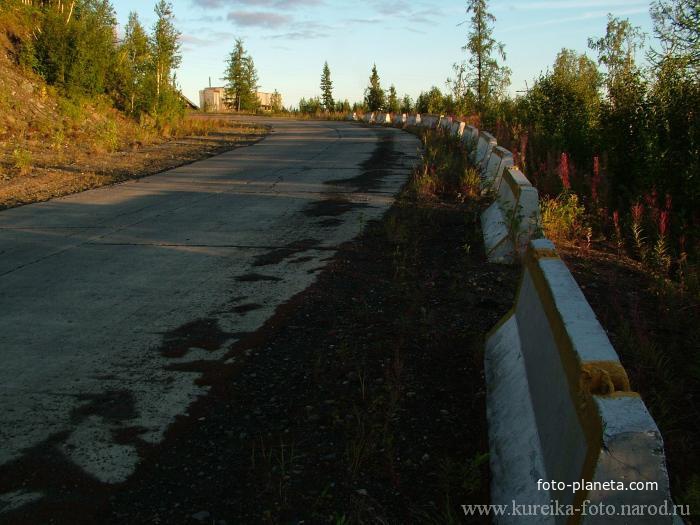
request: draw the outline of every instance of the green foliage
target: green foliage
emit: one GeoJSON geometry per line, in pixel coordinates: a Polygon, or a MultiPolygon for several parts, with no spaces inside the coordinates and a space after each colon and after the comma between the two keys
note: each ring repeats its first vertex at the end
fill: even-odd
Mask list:
{"type": "Polygon", "coordinates": [[[387,101],[387,106],[386,108],[388,112],[394,113],[398,113],[400,110],[400,103],[397,94],[395,86],[391,85],[389,89],[387,101]]]}
{"type": "Polygon", "coordinates": [[[434,86],[427,92],[421,92],[416,102],[416,112],[421,113],[441,113],[444,108],[444,97],[439,88],[434,86]]]}
{"type": "Polygon", "coordinates": [[[697,79],[700,74],[700,4],[695,0],[657,0],[652,4],[651,15],[654,22],[654,30],[662,45],[662,52],[652,51],[652,55],[658,62],[672,56],[675,60],[675,64],[691,74],[697,79]]]}
{"type": "Polygon", "coordinates": [[[647,91],[647,83],[635,61],[635,54],[643,45],[644,35],[627,20],[622,20],[609,16],[605,37],[597,39],[589,39],[589,46],[598,53],[599,63],[605,66],[606,71],[603,76],[606,96],[601,109],[600,122],[601,143],[605,145],[608,156],[608,179],[616,202],[611,204],[620,207],[626,207],[639,193],[641,188],[649,188],[652,184],[647,163],[650,153],[651,142],[648,101],[646,97],[647,91]]]}
{"type": "Polygon", "coordinates": [[[114,10],[108,0],[78,0],[71,9],[61,9],[58,4],[47,3],[42,6],[38,19],[38,28],[33,46],[35,51],[35,60],[31,61],[48,83],[59,87],[70,96],[94,95],[105,92],[109,72],[115,60],[114,36],[116,25],[114,10]]]}
{"type": "Polygon", "coordinates": [[[13,14],[19,20],[28,16],[33,32],[18,39],[16,46],[17,63],[36,70],[62,97],[59,103],[65,105],[69,121],[74,110],[64,97],[80,105],[83,100],[95,100],[106,94],[110,96],[113,105],[134,117],[161,125],[167,125],[181,118],[183,114],[183,105],[176,85],[174,72],[180,64],[179,43],[179,32],[174,25],[174,15],[171,4],[161,0],[155,5],[156,21],[150,34],[144,29],[135,13],[130,14],[121,43],[116,40],[117,28],[114,10],[109,0],[78,0],[69,3],[51,2],[15,2],[13,14]]]}
{"type": "Polygon", "coordinates": [[[510,69],[499,64],[498,59],[506,60],[504,45],[493,38],[493,24],[496,19],[494,15],[488,11],[488,0],[467,0],[467,13],[472,15],[470,21],[471,31],[468,36],[468,41],[462,49],[470,53],[467,61],[454,66],[455,78],[448,82],[452,86],[456,101],[461,106],[466,106],[468,101],[468,91],[473,91],[476,104],[476,108],[479,113],[483,112],[487,106],[505,95],[505,90],[510,83],[510,69]]]}
{"type": "Polygon", "coordinates": [[[336,102],[335,107],[335,111],[339,113],[347,113],[351,111],[352,107],[350,103],[347,99],[346,99],[341,102],[340,101],[336,102]]]}
{"type": "Polygon", "coordinates": [[[580,203],[577,195],[569,192],[564,192],[555,198],[543,198],[540,205],[542,229],[547,237],[554,240],[573,240],[579,238],[584,229],[584,219],[585,209],[580,203]]]}
{"type": "Polygon", "coordinates": [[[327,62],[325,61],[322,73],[320,86],[322,92],[321,99],[324,110],[328,112],[333,111],[335,104],[332,93],[333,86],[330,70],[327,62]]]}
{"type": "Polygon", "coordinates": [[[379,111],[385,109],[386,97],[385,93],[381,87],[380,78],[377,71],[376,64],[374,64],[372,70],[369,80],[369,84],[365,91],[365,105],[369,111],[379,111]]]}
{"type": "Polygon", "coordinates": [[[596,134],[601,102],[600,91],[601,77],[595,63],[587,57],[572,50],[563,49],[557,56],[553,69],[539,78],[524,100],[523,108],[525,119],[539,135],[546,136],[549,144],[555,151],[567,151],[576,162],[586,162],[593,157],[597,138],[596,134]]]}
{"type": "Polygon", "coordinates": [[[298,109],[299,107],[299,112],[303,113],[312,114],[316,114],[321,112],[323,107],[323,103],[319,97],[314,97],[309,99],[302,98],[299,102],[298,109]]]}
{"type": "Polygon", "coordinates": [[[409,95],[405,94],[403,98],[401,99],[400,110],[403,113],[409,113],[413,111],[414,109],[414,105],[413,101],[409,95]]]}
{"type": "Polygon", "coordinates": [[[26,175],[30,173],[32,165],[32,159],[31,152],[25,148],[18,145],[12,152],[13,163],[14,167],[18,170],[21,175],[26,175]]]}
{"type": "Polygon", "coordinates": [[[231,53],[228,60],[224,78],[226,82],[226,104],[230,107],[238,111],[253,111],[257,110],[259,103],[256,93],[258,88],[258,79],[253,60],[251,56],[245,50],[242,39],[236,39],[233,51],[231,53]]]}
{"type": "Polygon", "coordinates": [[[282,97],[280,93],[275,89],[271,97],[271,109],[273,113],[277,113],[284,110],[282,103],[282,97]]]}
{"type": "Polygon", "coordinates": [[[153,68],[151,49],[148,35],[139,20],[136,12],[131,12],[125,29],[124,38],[118,49],[114,72],[114,95],[118,106],[130,115],[135,116],[148,111],[153,104],[149,101],[151,93],[150,79],[153,68]]]}

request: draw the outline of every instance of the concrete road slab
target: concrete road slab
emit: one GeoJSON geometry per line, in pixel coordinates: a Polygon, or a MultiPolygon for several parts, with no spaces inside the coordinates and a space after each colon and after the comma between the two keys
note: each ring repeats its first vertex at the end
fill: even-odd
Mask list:
{"type": "MultiPolygon", "coordinates": [[[[119,437],[128,432],[144,443],[158,443],[165,431],[206,388],[195,383],[200,373],[179,365],[195,362],[222,362],[230,344],[261,327],[283,303],[309,286],[340,244],[354,238],[368,221],[378,218],[388,208],[416,162],[420,144],[415,137],[391,128],[369,128],[354,123],[269,120],[273,132],[259,143],[140,180],[0,212],[0,456],[0,475],[47,448],[102,483],[118,483],[128,478],[140,460],[134,444],[119,437]],[[206,344],[191,335],[206,330],[206,344]]],[[[42,496],[19,486],[4,486],[0,499],[0,513],[42,496]]]]}

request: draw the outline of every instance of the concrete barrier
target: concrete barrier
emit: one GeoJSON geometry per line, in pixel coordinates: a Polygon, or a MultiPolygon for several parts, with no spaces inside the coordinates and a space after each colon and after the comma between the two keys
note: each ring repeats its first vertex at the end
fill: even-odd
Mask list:
{"type": "Polygon", "coordinates": [[[421,125],[430,129],[434,129],[438,126],[439,118],[440,117],[436,115],[426,114],[421,116],[421,125]]]}
{"type": "Polygon", "coordinates": [[[482,190],[492,189],[498,191],[503,174],[506,169],[514,165],[512,153],[504,148],[497,145],[493,150],[482,174],[481,183],[482,190]]]}
{"type": "Polygon", "coordinates": [[[391,113],[378,112],[376,115],[376,124],[383,125],[391,124],[391,113]]]}
{"type": "Polygon", "coordinates": [[[480,131],[474,161],[474,163],[480,173],[482,173],[494,147],[498,144],[496,140],[489,132],[480,131]]]}
{"type": "Polygon", "coordinates": [[[496,200],[482,213],[481,222],[486,254],[490,261],[509,264],[515,262],[524,251],[531,238],[537,236],[539,232],[539,208],[538,191],[516,167],[510,167],[504,171],[496,200]]]}
{"type": "Polygon", "coordinates": [[[406,124],[407,120],[407,116],[404,112],[403,114],[400,113],[395,116],[394,121],[394,125],[397,126],[402,127],[406,124]]]}
{"type": "MultiPolygon", "coordinates": [[[[640,397],[631,391],[627,375],[615,351],[570,272],[558,256],[552,243],[544,238],[530,243],[524,262],[523,275],[514,307],[487,336],[485,351],[491,480],[491,503],[513,509],[515,505],[539,505],[574,512],[573,516],[538,513],[526,523],[596,523],[680,523],[680,519],[662,515],[622,515],[623,506],[652,505],[673,509],[661,435],[640,397]],[[656,482],[658,490],[629,490],[631,482],[656,482]],[[542,485],[542,481],[569,484],[563,491],[542,485]],[[601,506],[607,510],[602,515],[590,509],[601,506]],[[585,516],[576,507],[589,509],[585,516]]],[[[496,524],[524,523],[522,517],[510,515],[495,518],[496,524]]]]}
{"type": "Polygon", "coordinates": [[[466,125],[464,122],[458,121],[453,121],[451,129],[451,133],[453,136],[461,138],[466,125]]]}
{"type": "Polygon", "coordinates": [[[453,118],[452,117],[446,116],[440,116],[439,121],[439,127],[440,127],[446,131],[447,131],[451,130],[453,118]]]}
{"type": "Polygon", "coordinates": [[[466,126],[462,135],[462,141],[466,150],[468,158],[472,164],[475,164],[475,160],[476,156],[478,140],[479,136],[479,130],[473,126],[466,126]]]}

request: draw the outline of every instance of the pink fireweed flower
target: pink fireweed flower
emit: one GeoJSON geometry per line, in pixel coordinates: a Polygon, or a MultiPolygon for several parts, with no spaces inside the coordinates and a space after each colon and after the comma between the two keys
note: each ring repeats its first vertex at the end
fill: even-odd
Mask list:
{"type": "Polygon", "coordinates": [[[593,176],[591,182],[591,195],[594,202],[598,202],[598,188],[600,184],[599,156],[595,156],[593,159],[593,176]]]}
{"type": "Polygon", "coordinates": [[[564,152],[561,154],[559,166],[559,176],[562,182],[563,186],[565,190],[570,190],[571,188],[569,173],[569,163],[568,154],[564,152]]]}
{"type": "Polygon", "coordinates": [[[631,207],[631,211],[634,223],[640,223],[642,218],[644,208],[642,204],[638,201],[636,204],[631,207]]]}
{"type": "Polygon", "coordinates": [[[617,210],[616,209],[613,213],[613,220],[616,231],[620,229],[620,222],[619,211],[617,210]]]}
{"type": "Polygon", "coordinates": [[[667,235],[668,231],[670,215],[668,211],[664,210],[664,211],[660,212],[658,225],[659,229],[659,233],[660,237],[664,237],[667,235]]]}

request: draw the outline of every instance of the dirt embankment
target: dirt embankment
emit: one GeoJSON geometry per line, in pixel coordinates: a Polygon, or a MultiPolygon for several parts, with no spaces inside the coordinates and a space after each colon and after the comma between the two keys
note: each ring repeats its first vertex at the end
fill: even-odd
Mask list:
{"type": "Polygon", "coordinates": [[[201,118],[194,113],[170,128],[157,130],[151,125],[141,124],[114,109],[106,97],[80,101],[65,98],[31,71],[16,64],[16,43],[23,28],[18,20],[9,17],[0,21],[0,209],[44,200],[126,180],[146,176],[257,141],[268,132],[266,126],[221,118],[201,118]]]}

